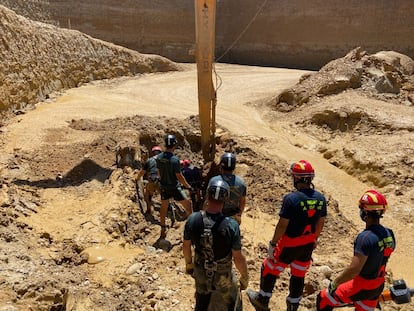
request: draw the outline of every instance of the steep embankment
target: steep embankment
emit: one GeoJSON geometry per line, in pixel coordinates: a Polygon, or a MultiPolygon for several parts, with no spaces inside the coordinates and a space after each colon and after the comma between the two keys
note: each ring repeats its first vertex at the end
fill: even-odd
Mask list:
{"type": "Polygon", "coordinates": [[[68,88],[75,87],[82,83],[121,76],[160,71],[177,70],[180,66],[162,57],[153,55],[146,55],[95,39],[73,30],[65,30],[46,24],[31,21],[0,5],[0,111],[13,107],[21,107],[27,104],[33,104],[48,97],[53,92],[68,88]]]}
{"type": "MultiPolygon", "coordinates": [[[[342,56],[355,47],[361,46],[371,54],[381,50],[395,50],[414,58],[414,7],[411,0],[379,1],[349,1],[333,0],[329,1],[283,0],[276,1],[256,0],[228,0],[217,2],[216,35],[216,57],[220,57],[230,46],[232,48],[221,60],[226,62],[294,68],[319,68],[331,60],[342,56]],[[232,45],[239,38],[237,44],[232,45]]],[[[188,55],[188,50],[194,47],[194,1],[171,0],[165,1],[130,0],[126,1],[102,0],[47,1],[27,0],[0,0],[0,2],[11,7],[21,14],[36,19],[44,15],[42,20],[67,28],[77,29],[94,37],[118,44],[141,52],[158,54],[177,61],[194,61],[193,56],[188,55]]]]}

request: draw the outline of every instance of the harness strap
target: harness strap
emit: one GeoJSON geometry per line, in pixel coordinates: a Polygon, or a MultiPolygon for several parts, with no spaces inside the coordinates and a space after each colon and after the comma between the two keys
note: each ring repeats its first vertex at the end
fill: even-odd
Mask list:
{"type": "Polygon", "coordinates": [[[207,216],[206,211],[200,211],[203,221],[203,232],[200,238],[200,243],[202,248],[201,253],[201,258],[197,258],[197,260],[202,267],[204,268],[208,282],[207,287],[211,290],[212,283],[214,275],[218,268],[218,264],[222,264],[221,259],[219,263],[214,260],[213,239],[213,228],[216,228],[225,217],[221,217],[216,221],[207,216]]]}

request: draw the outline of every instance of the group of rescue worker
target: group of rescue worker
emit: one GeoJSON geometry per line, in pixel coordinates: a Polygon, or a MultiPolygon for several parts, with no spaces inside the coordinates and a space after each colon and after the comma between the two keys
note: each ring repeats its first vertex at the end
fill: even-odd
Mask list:
{"type": "MultiPolygon", "coordinates": [[[[246,202],[246,186],[242,178],[234,174],[236,163],[236,154],[225,152],[220,159],[220,174],[211,178],[206,188],[203,205],[193,211],[191,200],[188,199],[183,187],[195,193],[194,189],[201,186],[189,182],[183,174],[183,168],[188,167],[190,163],[181,163],[174,150],[178,143],[174,135],[168,134],[165,138],[165,152],[158,146],[153,147],[153,160],[149,158],[139,174],[139,178],[147,172],[147,176],[157,173],[161,203],[160,215],[161,233],[160,238],[165,239],[166,235],[165,220],[169,199],[177,200],[185,209],[188,217],[185,224],[183,243],[183,253],[185,261],[185,271],[195,279],[195,310],[242,310],[240,291],[246,289],[249,300],[256,310],[264,311],[270,310],[269,305],[277,279],[286,268],[290,266],[289,294],[286,298],[286,311],[295,311],[299,309],[305,283],[305,277],[311,265],[313,251],[316,249],[327,215],[327,203],[323,194],[315,189],[313,181],[315,174],[314,169],[309,161],[301,160],[292,164],[290,170],[295,190],[284,195],[277,225],[269,242],[267,255],[263,260],[260,273],[260,289],[256,291],[248,289],[249,277],[246,260],[242,252],[242,240],[239,226],[246,202]],[[233,268],[233,263],[239,273],[238,281],[233,268]],[[156,171],[151,169],[155,165],[156,171]]],[[[388,207],[386,196],[375,190],[368,190],[359,198],[358,207],[361,220],[365,222],[365,229],[358,234],[354,242],[354,254],[348,266],[324,289],[317,294],[316,311],[330,311],[337,307],[353,305],[357,311],[373,311],[378,305],[378,299],[384,289],[386,264],[396,245],[393,231],[381,225],[380,221],[388,207]]],[[[151,199],[151,186],[144,198],[150,207],[151,199]]]]}

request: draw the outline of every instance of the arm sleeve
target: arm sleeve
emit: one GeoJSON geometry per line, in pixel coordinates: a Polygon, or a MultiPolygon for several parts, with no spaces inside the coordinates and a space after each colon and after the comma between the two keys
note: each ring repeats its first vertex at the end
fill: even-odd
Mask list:
{"type": "Polygon", "coordinates": [[[170,161],[171,161],[171,164],[173,168],[175,174],[180,173],[181,173],[181,168],[180,163],[178,157],[174,156],[173,156],[170,161]]]}
{"type": "Polygon", "coordinates": [[[354,254],[360,254],[365,256],[369,256],[372,245],[376,242],[373,238],[372,233],[371,235],[369,231],[362,231],[357,237],[354,243],[354,254]]]}
{"type": "Polygon", "coordinates": [[[283,197],[281,210],[279,214],[280,217],[288,219],[291,219],[292,208],[288,208],[292,206],[292,202],[289,195],[286,195],[283,197]]]}
{"type": "Polygon", "coordinates": [[[239,226],[235,220],[231,218],[228,218],[232,221],[231,224],[231,229],[233,233],[232,242],[232,249],[235,250],[241,250],[241,238],[239,226]]]}
{"type": "Polygon", "coordinates": [[[192,230],[194,219],[193,215],[190,215],[186,223],[185,222],[184,235],[184,240],[191,240],[191,239],[193,235],[192,230]]]}

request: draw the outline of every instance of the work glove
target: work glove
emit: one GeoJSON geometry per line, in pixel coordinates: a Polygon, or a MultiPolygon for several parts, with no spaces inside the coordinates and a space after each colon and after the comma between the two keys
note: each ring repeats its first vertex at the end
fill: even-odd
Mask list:
{"type": "Polygon", "coordinates": [[[240,289],[243,290],[247,289],[249,281],[249,279],[248,275],[244,276],[241,276],[239,280],[240,285],[240,289]]]}
{"type": "Polygon", "coordinates": [[[336,290],[338,286],[335,281],[331,281],[329,284],[328,289],[329,294],[332,296],[336,290]]]}
{"type": "Polygon", "coordinates": [[[274,248],[277,246],[273,243],[271,242],[273,241],[269,241],[268,252],[268,258],[272,260],[274,260],[274,248]]]}
{"type": "Polygon", "coordinates": [[[192,276],[194,272],[194,264],[192,263],[186,263],[185,272],[187,274],[192,276]]]}

